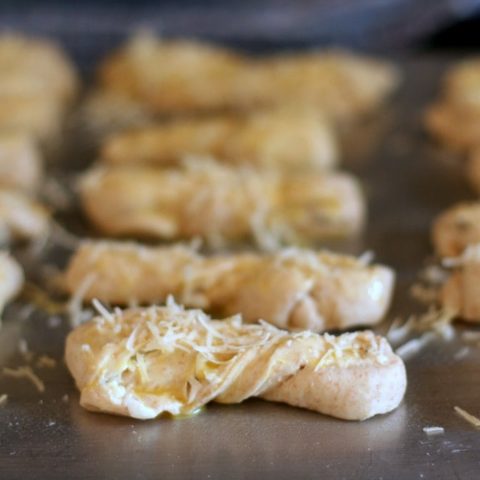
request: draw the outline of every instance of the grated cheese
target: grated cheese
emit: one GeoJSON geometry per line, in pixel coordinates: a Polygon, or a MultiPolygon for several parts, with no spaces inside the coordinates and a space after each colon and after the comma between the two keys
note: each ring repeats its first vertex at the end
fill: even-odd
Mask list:
{"type": "Polygon", "coordinates": [[[22,357],[28,362],[32,361],[33,356],[33,352],[30,351],[27,342],[24,338],[20,338],[18,344],[18,349],[22,357]]]}
{"type": "Polygon", "coordinates": [[[398,343],[405,340],[409,334],[413,332],[415,321],[415,317],[411,316],[402,324],[402,318],[396,318],[392,323],[389,329],[386,334],[388,340],[393,343],[398,343]]]}
{"type": "Polygon", "coordinates": [[[386,336],[392,343],[396,343],[405,339],[413,332],[424,332],[421,336],[408,341],[397,349],[397,353],[406,355],[410,358],[411,354],[416,354],[428,343],[436,336],[450,342],[455,336],[455,330],[451,324],[455,318],[456,314],[447,310],[432,308],[424,314],[417,316],[410,316],[404,324],[400,324],[400,320],[396,319],[392,324],[386,336]]]}
{"type": "Polygon", "coordinates": [[[455,405],[454,409],[457,414],[458,414],[468,422],[477,428],[480,428],[480,419],[477,417],[469,413],[461,408],[455,405]]]}
{"type": "Polygon", "coordinates": [[[424,281],[430,285],[436,285],[438,286],[443,284],[447,280],[449,275],[447,271],[441,267],[437,265],[431,265],[423,269],[420,273],[420,278],[424,281]]]}
{"type": "Polygon", "coordinates": [[[428,305],[434,302],[438,299],[438,287],[426,286],[421,284],[417,283],[412,285],[410,289],[410,295],[416,300],[420,302],[428,305]]]}
{"type": "Polygon", "coordinates": [[[468,342],[473,342],[471,343],[480,342],[480,331],[472,330],[468,330],[470,331],[466,331],[462,332],[462,339],[468,342]]]}
{"type": "Polygon", "coordinates": [[[51,329],[57,328],[61,325],[62,321],[62,318],[59,316],[54,315],[49,317],[48,316],[47,323],[48,328],[53,328],[51,329]]]}
{"type": "Polygon", "coordinates": [[[426,332],[419,337],[411,339],[396,349],[395,353],[400,356],[404,361],[411,358],[417,354],[429,343],[435,338],[435,334],[432,332],[426,332]]]}
{"type": "Polygon", "coordinates": [[[42,394],[45,390],[45,386],[43,382],[33,371],[30,366],[20,366],[16,368],[12,368],[4,367],[3,370],[3,374],[10,377],[19,379],[24,378],[30,381],[36,388],[42,394]]]}
{"type": "Polygon", "coordinates": [[[41,288],[34,284],[30,282],[26,282],[23,291],[23,295],[33,304],[31,307],[33,311],[34,305],[50,314],[54,315],[62,313],[65,311],[65,303],[53,301],[48,293],[41,288]]]}
{"type": "Polygon", "coordinates": [[[67,310],[69,314],[70,325],[74,328],[83,323],[92,317],[90,310],[83,310],[82,307],[85,296],[88,290],[92,285],[95,280],[96,274],[92,272],[85,277],[77,289],[72,296],[67,306],[67,310]]]}
{"type": "Polygon", "coordinates": [[[464,358],[468,355],[470,351],[469,347],[464,347],[458,351],[454,354],[454,359],[456,360],[460,360],[464,358]]]}
{"type": "Polygon", "coordinates": [[[457,268],[472,262],[480,261],[480,243],[469,245],[460,256],[456,257],[447,257],[442,260],[442,265],[447,268],[457,268]]]}
{"type": "Polygon", "coordinates": [[[95,309],[98,313],[100,315],[105,319],[110,322],[114,322],[114,317],[108,310],[99,300],[95,298],[95,299],[92,300],[92,304],[95,309]]]}
{"type": "Polygon", "coordinates": [[[46,355],[41,355],[38,359],[36,363],[37,368],[42,368],[44,367],[49,368],[53,368],[55,367],[57,363],[55,359],[46,355]]]}
{"type": "MultiPolygon", "coordinates": [[[[152,415],[150,400],[153,395],[158,397],[160,402],[166,402],[165,410],[174,415],[189,414],[213,399],[222,395],[229,395],[228,389],[244,368],[249,368],[256,356],[273,356],[289,375],[306,367],[317,370],[323,367],[356,365],[361,363],[385,365],[392,360],[392,353],[387,341],[369,332],[347,333],[338,337],[326,334],[321,336],[308,331],[290,333],[263,322],[259,324],[243,324],[239,315],[223,320],[213,320],[200,310],[186,310],[169,297],[167,307],[152,307],[108,313],[114,317],[114,322],[108,322],[100,315],[79,330],[81,334],[74,351],[75,358],[85,350],[91,351],[94,355],[85,385],[92,389],[101,389],[115,406],[124,401],[125,406],[132,415],[143,419],[152,415]],[[174,370],[170,378],[159,378],[167,365],[174,370]]],[[[255,389],[255,394],[271,386],[265,379],[255,389]]],[[[272,368],[267,361],[265,368],[268,373],[272,368]]],[[[67,350],[67,363],[72,358],[67,350]]],[[[236,395],[234,388],[230,393],[236,395]]]]}
{"type": "Polygon", "coordinates": [[[423,428],[423,432],[430,436],[431,435],[435,435],[444,434],[445,432],[444,428],[439,426],[428,426],[423,428]]]}

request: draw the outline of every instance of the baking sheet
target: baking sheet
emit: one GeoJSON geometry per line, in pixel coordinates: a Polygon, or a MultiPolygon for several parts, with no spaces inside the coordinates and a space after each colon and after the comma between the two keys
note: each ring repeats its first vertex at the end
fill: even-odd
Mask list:
{"type": "MultiPolygon", "coordinates": [[[[254,400],[235,406],[210,405],[198,416],[181,420],[161,419],[145,422],[86,412],[78,406],[78,395],[62,361],[66,321],[55,327],[43,311],[30,312],[18,301],[7,309],[0,335],[0,366],[16,366],[26,364],[17,347],[20,338],[25,338],[31,352],[53,356],[59,363],[54,369],[35,369],[46,385],[46,392],[40,395],[28,381],[0,377],[0,392],[9,395],[7,404],[0,408],[0,476],[2,480],[47,478],[52,479],[89,479],[194,478],[223,479],[258,478],[267,479],[300,478],[410,479],[414,478],[471,479],[480,478],[480,433],[453,412],[455,404],[475,414],[480,415],[480,347],[473,347],[465,358],[455,360],[455,355],[464,345],[459,338],[449,342],[438,340],[407,362],[409,385],[404,403],[394,413],[361,423],[346,422],[295,408],[254,400]],[[421,429],[432,425],[445,427],[445,435],[427,436],[421,429]]],[[[369,199],[370,217],[367,231],[361,240],[338,247],[359,253],[371,248],[376,254],[376,259],[395,267],[399,273],[397,293],[389,319],[377,329],[384,334],[392,317],[423,309],[408,295],[408,290],[431,251],[429,243],[429,226],[434,215],[456,201],[473,197],[461,175],[458,160],[433,147],[422,131],[420,117],[423,109],[436,93],[440,73],[450,60],[433,56],[417,56],[401,60],[405,73],[405,82],[391,104],[372,121],[364,123],[355,136],[348,141],[346,166],[361,177],[369,199]]],[[[74,229],[79,228],[74,217],[64,213],[62,219],[74,229]]],[[[54,251],[50,253],[61,263],[65,255],[54,251]]],[[[71,150],[79,151],[77,138],[71,150]]],[[[460,325],[456,329],[459,333],[465,326],[460,325]]]]}

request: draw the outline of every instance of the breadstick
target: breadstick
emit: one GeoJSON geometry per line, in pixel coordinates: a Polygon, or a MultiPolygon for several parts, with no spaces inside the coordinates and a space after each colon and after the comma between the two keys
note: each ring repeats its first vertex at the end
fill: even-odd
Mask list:
{"type": "Polygon", "coordinates": [[[240,241],[252,238],[259,244],[267,248],[281,241],[295,242],[324,240],[328,238],[349,236],[358,233],[363,226],[365,213],[364,200],[356,180],[347,174],[335,173],[283,173],[271,171],[256,172],[200,162],[196,167],[191,165],[179,170],[165,170],[121,167],[97,168],[87,173],[80,185],[80,191],[83,208],[87,216],[102,233],[111,236],[137,236],[164,239],[203,237],[213,244],[240,241]]]}
{"type": "Polygon", "coordinates": [[[333,167],[337,161],[337,143],[332,129],[328,122],[316,113],[281,110],[254,114],[238,117],[224,115],[205,119],[185,119],[120,133],[107,140],[102,149],[102,160],[111,164],[148,164],[160,166],[176,166],[188,155],[210,156],[231,164],[248,164],[261,167],[274,167],[287,169],[314,168],[324,169],[333,167]]]}
{"type": "Polygon", "coordinates": [[[30,136],[15,132],[2,132],[0,135],[0,186],[23,190],[29,192],[33,192],[38,188],[42,173],[42,161],[38,147],[30,136]]]}
{"type": "Polygon", "coordinates": [[[390,64],[340,51],[316,52],[300,55],[293,54],[256,59],[248,58],[217,46],[185,41],[162,41],[146,35],[133,38],[124,48],[105,60],[99,71],[99,81],[101,88],[132,98],[156,113],[171,113],[233,109],[248,109],[256,107],[271,107],[280,105],[311,106],[320,109],[333,118],[350,119],[375,108],[398,84],[398,72],[390,64]]]}
{"type": "Polygon", "coordinates": [[[445,284],[444,284],[440,293],[440,301],[445,310],[455,313],[464,320],[476,323],[480,323],[480,244],[478,243],[469,246],[458,260],[455,269],[445,284]]]}
{"type": "Polygon", "coordinates": [[[460,63],[449,70],[444,78],[441,98],[427,111],[426,120],[427,129],[441,141],[451,148],[465,151],[479,144],[480,132],[480,104],[478,92],[480,91],[480,60],[468,60],[460,63]]]}
{"type": "Polygon", "coordinates": [[[393,288],[394,274],[392,270],[380,265],[368,265],[354,257],[326,252],[317,252],[290,248],[273,254],[229,254],[204,257],[187,246],[159,247],[146,247],[139,244],[97,241],[83,243],[73,256],[65,273],[65,287],[70,294],[77,292],[88,281],[84,294],[84,300],[98,299],[111,304],[127,305],[131,302],[146,304],[164,302],[170,293],[188,306],[200,307],[224,316],[241,313],[246,322],[254,322],[261,318],[281,328],[320,331],[349,328],[360,325],[370,325],[380,322],[388,308],[393,288]]]}
{"type": "Polygon", "coordinates": [[[72,65],[61,50],[54,44],[44,40],[30,38],[14,35],[2,34],[0,38],[0,70],[2,74],[0,78],[0,130],[18,130],[29,134],[42,141],[49,140],[58,133],[66,107],[71,103],[78,89],[78,82],[72,65]]]}
{"type": "Polygon", "coordinates": [[[62,102],[70,102],[75,95],[78,85],[73,66],[60,48],[53,43],[43,39],[23,37],[19,35],[1,34],[0,39],[0,64],[2,72],[0,80],[0,96],[12,96],[37,95],[57,99],[62,102]]]}
{"type": "Polygon", "coordinates": [[[265,325],[243,325],[239,316],[221,321],[212,320],[200,310],[185,310],[171,302],[165,307],[153,307],[108,313],[80,326],[66,337],[66,363],[81,393],[80,404],[88,410],[105,412],[143,419],[150,419],[162,414],[181,415],[193,414],[209,402],[239,403],[251,396],[301,407],[347,420],[362,420],[394,410],[402,400],[406,386],[406,373],[402,360],[394,354],[386,340],[369,332],[348,333],[338,337],[304,332],[293,334],[265,325]]]}

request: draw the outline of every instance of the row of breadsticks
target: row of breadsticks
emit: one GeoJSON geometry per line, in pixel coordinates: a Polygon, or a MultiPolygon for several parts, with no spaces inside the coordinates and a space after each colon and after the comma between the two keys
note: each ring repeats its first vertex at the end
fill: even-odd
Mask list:
{"type": "MultiPolygon", "coordinates": [[[[476,323],[480,322],[480,298],[477,293],[480,277],[480,201],[465,201],[453,206],[440,214],[433,225],[432,236],[435,252],[451,273],[439,292],[439,300],[442,306],[452,314],[460,317],[464,320],[476,323]]],[[[480,191],[480,63],[476,60],[464,61],[450,69],[445,76],[441,96],[427,112],[426,123],[428,130],[446,147],[467,157],[467,161],[464,170],[468,181],[476,192],[480,191]]]]}
{"type": "Polygon", "coordinates": [[[303,407],[347,419],[362,419],[394,409],[402,400],[407,383],[404,366],[385,340],[369,332],[350,333],[335,337],[323,332],[379,323],[389,306],[395,275],[387,266],[370,265],[367,259],[290,246],[319,245],[326,239],[356,235],[365,223],[365,200],[356,178],[333,170],[338,159],[337,130],[378,107],[397,82],[398,73],[388,64],[342,52],[294,54],[254,59],[221,48],[182,41],[167,42],[144,36],[134,40],[102,63],[90,112],[94,115],[99,106],[126,114],[122,125],[135,124],[135,129],[115,132],[102,142],[99,164],[83,174],[78,186],[83,212],[99,232],[108,237],[174,241],[201,238],[213,249],[251,241],[262,249],[245,253],[226,250],[205,255],[185,243],[153,246],[117,241],[83,241],[72,257],[63,276],[63,286],[75,298],[93,302],[101,315],[74,330],[67,339],[66,360],[81,392],[81,403],[85,408],[149,419],[162,413],[191,414],[211,400],[234,404],[254,395],[303,407]],[[201,309],[227,320],[212,320],[199,310],[185,310],[167,298],[172,296],[188,307],[201,309]],[[143,126],[137,125],[132,111],[141,112],[143,126]],[[134,304],[141,305],[124,311],[115,308],[134,304]],[[149,306],[168,301],[165,307],[149,306]]]}
{"type": "Polygon", "coordinates": [[[49,223],[47,210],[38,200],[44,175],[44,153],[58,142],[66,113],[77,93],[78,83],[73,67],[61,49],[51,42],[38,39],[33,40],[18,35],[4,34],[0,37],[0,240],[3,250],[0,257],[0,269],[2,281],[0,287],[0,310],[22,288],[23,274],[21,267],[6,250],[14,244],[44,238],[48,233],[49,223]]]}

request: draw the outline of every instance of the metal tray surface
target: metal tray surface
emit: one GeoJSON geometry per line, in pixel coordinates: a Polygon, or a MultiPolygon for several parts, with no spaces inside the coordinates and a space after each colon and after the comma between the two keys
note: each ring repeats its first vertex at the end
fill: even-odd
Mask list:
{"type": "MultiPolygon", "coordinates": [[[[58,328],[50,328],[47,313],[35,310],[25,318],[25,306],[18,301],[7,309],[0,334],[0,367],[26,364],[17,347],[20,338],[24,338],[33,352],[48,354],[59,361],[55,368],[35,369],[47,386],[44,394],[38,394],[29,382],[0,376],[0,393],[8,393],[8,401],[0,410],[0,476],[1,480],[60,479],[125,479],[166,478],[226,479],[257,478],[278,480],[287,478],[354,479],[480,479],[480,432],[455,414],[453,408],[456,404],[475,414],[480,415],[480,348],[473,347],[465,358],[455,360],[455,354],[464,346],[458,336],[450,342],[437,340],[407,362],[409,385],[405,400],[395,412],[360,423],[342,421],[291,407],[254,400],[235,406],[210,405],[198,416],[181,420],[161,419],[146,422],[86,412],[78,404],[78,394],[62,361],[64,337],[68,331],[65,320],[58,328]],[[421,428],[434,425],[445,427],[444,435],[427,436],[421,428]]],[[[362,125],[346,146],[346,167],[361,177],[369,199],[370,213],[368,228],[360,242],[342,247],[357,253],[370,249],[376,253],[376,259],[393,266],[398,272],[397,293],[389,317],[377,330],[384,334],[393,317],[424,309],[407,292],[431,252],[429,229],[432,218],[445,207],[472,195],[462,177],[459,162],[433,146],[421,129],[421,114],[437,92],[440,73],[450,61],[433,56],[418,56],[400,61],[406,75],[404,83],[390,105],[373,120],[362,125]]],[[[57,259],[66,255],[52,252],[57,259]]],[[[455,330],[467,328],[460,324],[455,330]]]]}

